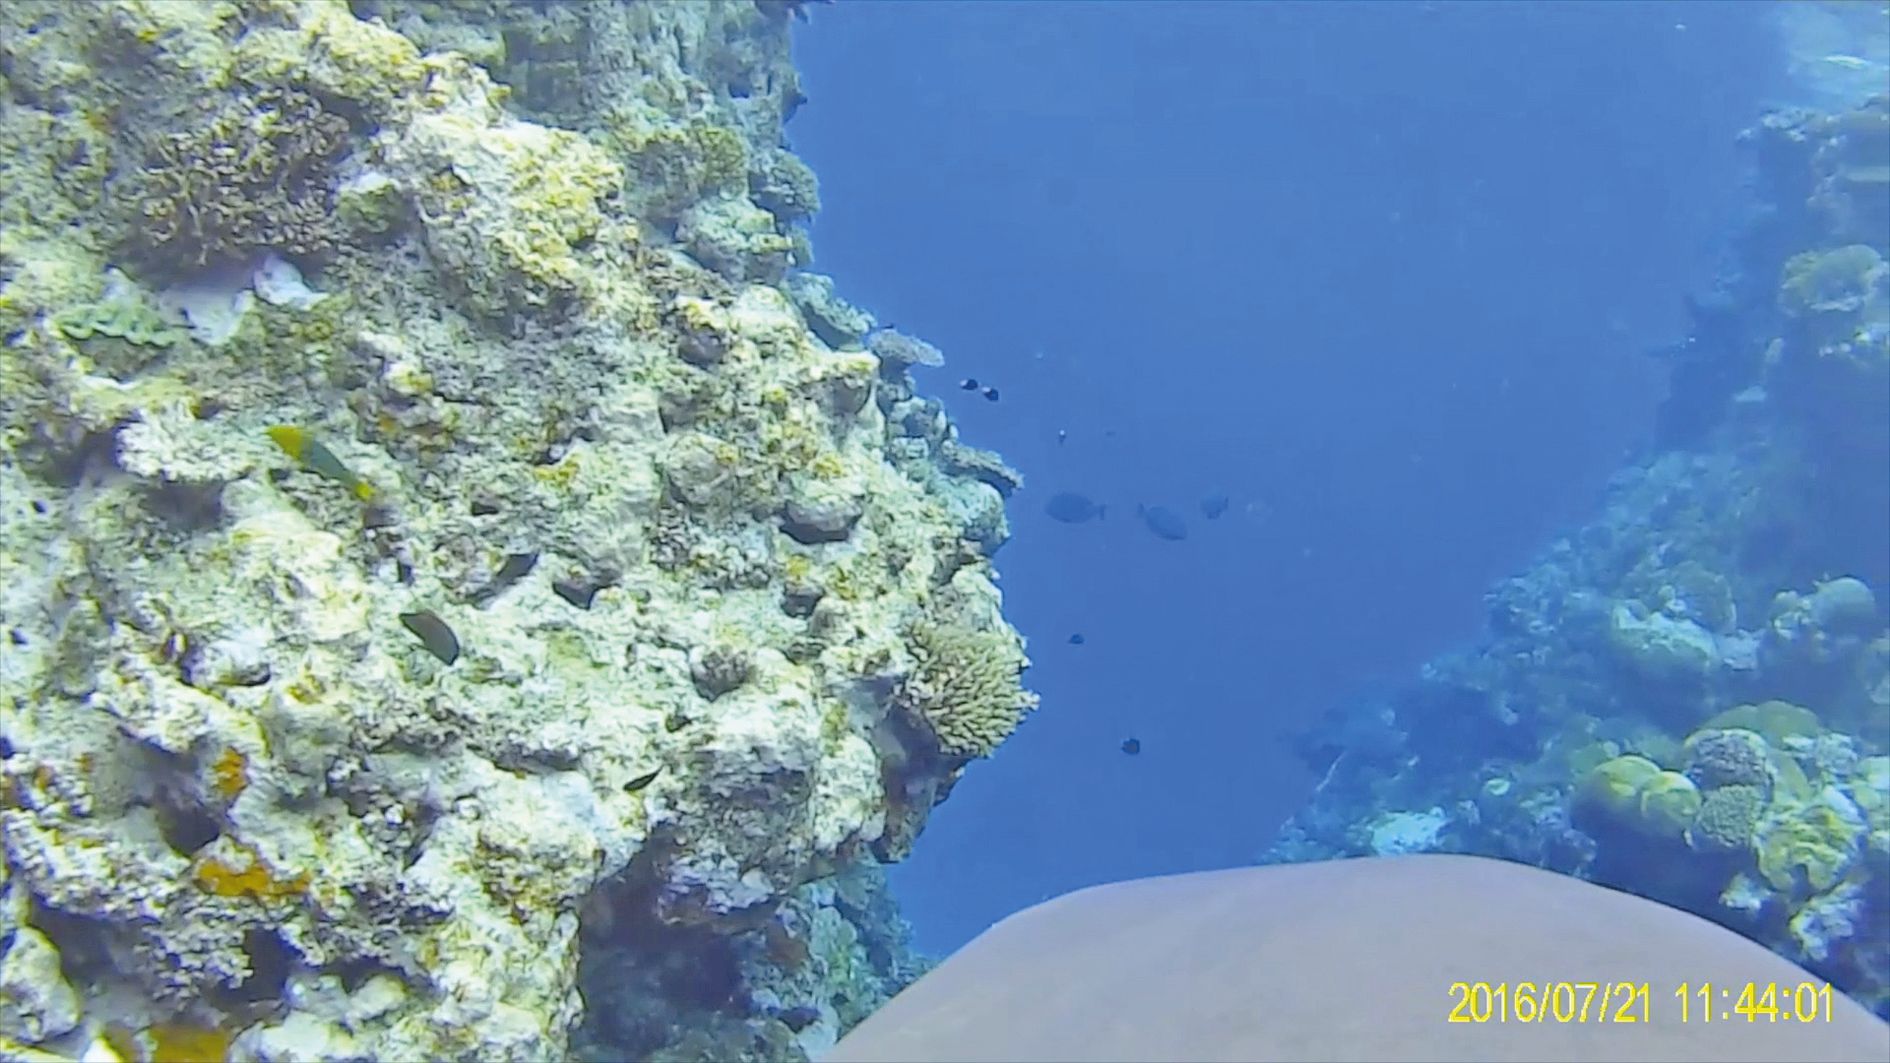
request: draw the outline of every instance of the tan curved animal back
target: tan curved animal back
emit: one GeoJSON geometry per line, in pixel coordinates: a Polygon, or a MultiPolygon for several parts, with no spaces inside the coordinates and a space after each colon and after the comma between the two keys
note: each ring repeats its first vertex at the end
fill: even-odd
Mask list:
{"type": "Polygon", "coordinates": [[[1729,930],[1653,901],[1527,866],[1476,857],[1423,855],[1236,869],[1138,880],[1082,890],[1027,909],[994,926],[867,1019],[825,1057],[825,1063],[1004,1061],[1619,1060],[1890,1061],[1890,1026],[1795,965],[1729,930]],[[1733,1013],[1741,989],[1777,982],[1784,1011],[1809,1004],[1816,1014],[1752,1021],[1733,1013]],[[1544,1017],[1520,1022],[1515,986],[1527,981],[1549,994],[1544,1017]],[[1583,1017],[1575,1008],[1587,986],[1551,989],[1557,983],[1597,983],[1583,1017]],[[1507,984],[1507,1021],[1498,1021],[1494,988],[1507,984]],[[1710,986],[1710,1015],[1702,1008],[1701,986],[1710,986]]]}

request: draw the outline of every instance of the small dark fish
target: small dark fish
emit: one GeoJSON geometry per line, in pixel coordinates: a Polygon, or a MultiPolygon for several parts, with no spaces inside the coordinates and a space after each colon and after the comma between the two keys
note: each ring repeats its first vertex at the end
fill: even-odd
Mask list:
{"type": "Polygon", "coordinates": [[[776,1017],[791,1031],[798,1033],[819,1020],[821,1016],[819,1009],[811,1005],[798,1005],[779,1012],[776,1017]]]}
{"type": "Polygon", "coordinates": [[[536,565],[538,554],[534,552],[510,554],[495,574],[489,584],[473,597],[474,602],[483,604],[492,600],[530,573],[536,565]]]}
{"type": "Polygon", "coordinates": [[[1062,446],[1067,440],[1068,434],[1066,430],[1060,429],[1057,432],[1057,443],[1062,446]]]}
{"type": "Polygon", "coordinates": [[[1125,754],[1132,755],[1138,755],[1141,750],[1141,743],[1139,738],[1131,737],[1126,739],[1122,742],[1120,747],[1125,754]]]}
{"type": "Polygon", "coordinates": [[[1200,503],[1200,510],[1207,519],[1214,520],[1221,516],[1227,509],[1229,505],[1229,498],[1223,493],[1216,492],[1203,498],[1200,503]]]}
{"type": "Polygon", "coordinates": [[[1180,516],[1165,507],[1139,507],[1139,513],[1148,529],[1159,537],[1173,541],[1185,540],[1189,534],[1186,524],[1180,516]]]}
{"type": "Polygon", "coordinates": [[[961,389],[969,391],[980,391],[982,386],[975,378],[968,377],[961,380],[960,385],[961,389]]]}
{"type": "Polygon", "coordinates": [[[988,401],[995,402],[999,401],[1000,395],[999,390],[994,387],[987,387],[982,390],[983,395],[988,401]]]}
{"type": "Polygon", "coordinates": [[[1080,633],[1074,633],[1069,636],[1068,642],[1073,645],[1083,645],[1086,641],[1085,636],[1080,633]]]}
{"type": "Polygon", "coordinates": [[[644,789],[659,776],[663,769],[659,768],[638,776],[623,784],[623,790],[627,793],[635,793],[644,789]]]}
{"type": "Polygon", "coordinates": [[[1076,492],[1059,492],[1047,500],[1044,509],[1045,513],[1056,520],[1067,523],[1080,523],[1095,519],[1101,519],[1105,516],[1106,506],[1095,502],[1086,496],[1076,492]]]}
{"type": "Polygon", "coordinates": [[[426,649],[445,664],[450,665],[456,661],[460,653],[459,641],[449,626],[435,614],[429,611],[402,613],[399,618],[405,627],[418,638],[426,649]]]}

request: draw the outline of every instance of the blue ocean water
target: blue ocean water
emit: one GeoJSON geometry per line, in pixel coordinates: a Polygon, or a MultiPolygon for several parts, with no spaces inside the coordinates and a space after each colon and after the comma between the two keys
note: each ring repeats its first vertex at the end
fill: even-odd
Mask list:
{"type": "Polygon", "coordinates": [[[1737,139],[1768,103],[1791,92],[1773,12],[1763,4],[844,3],[818,9],[796,42],[809,102],[788,132],[822,177],[826,205],[814,228],[819,267],[883,317],[940,345],[949,362],[929,378],[971,440],[1000,449],[1030,480],[1011,506],[1015,536],[1000,555],[1008,615],[1027,635],[1043,707],[991,762],[974,765],[893,879],[922,946],[945,952],[1014,909],[1087,883],[1250,862],[1317,782],[1289,742],[1329,705],[1414,676],[1420,663],[1477,635],[1484,591],[1573,524],[1591,519],[1609,474],[1650,448],[1667,367],[1647,353],[1687,334],[1683,296],[1708,287],[1750,198],[1737,139]],[[1041,507],[1056,491],[1081,491],[1109,507],[1100,522],[1058,524],[1041,507]],[[1157,539],[1135,517],[1137,505],[1167,505],[1191,524],[1186,541],[1157,539]],[[953,387],[961,375],[1002,387],[999,403],[953,387]],[[1231,505],[1207,521],[1196,504],[1219,491],[1231,505]]]}

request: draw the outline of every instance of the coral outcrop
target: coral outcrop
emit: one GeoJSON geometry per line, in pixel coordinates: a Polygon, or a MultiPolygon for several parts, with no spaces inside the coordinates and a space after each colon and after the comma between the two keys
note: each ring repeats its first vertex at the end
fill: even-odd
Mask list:
{"type": "Polygon", "coordinates": [[[1423,848],[1499,855],[1589,877],[1681,905],[1745,933],[1818,973],[1878,1012],[1890,1015],[1890,630],[1885,607],[1890,578],[1890,282],[1880,186],[1890,149],[1889,97],[1841,114],[1770,114],[1747,138],[1767,208],[1743,235],[1721,291],[1694,301],[1696,333],[1673,350],[1675,385],[1662,419],[1666,446],[1613,478],[1604,511],[1488,594],[1488,631],[1479,643],[1430,662],[1420,680],[1387,696],[1335,709],[1302,749],[1323,780],[1313,800],[1283,828],[1263,858],[1278,861],[1381,851],[1385,823],[1413,808],[1440,811],[1423,848]]]}
{"type": "Polygon", "coordinates": [[[1022,640],[1002,619],[991,565],[1014,472],[968,446],[898,363],[867,349],[871,318],[808,274],[801,222],[818,206],[813,174],[782,145],[781,124],[798,103],[785,18],[751,1],[563,5],[306,0],[18,2],[0,12],[0,702],[1,706],[0,1054],[32,1057],[321,1059],[804,1058],[914,975],[875,861],[900,856],[971,758],[990,753],[1029,707],[1022,640]]]}

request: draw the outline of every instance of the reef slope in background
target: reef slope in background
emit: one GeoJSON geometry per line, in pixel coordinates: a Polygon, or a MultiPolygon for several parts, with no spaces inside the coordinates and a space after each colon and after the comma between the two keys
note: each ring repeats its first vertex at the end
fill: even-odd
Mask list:
{"type": "Polygon", "coordinates": [[[30,1058],[479,1059],[798,1058],[828,1042],[916,973],[876,867],[901,855],[969,759],[989,753],[1031,708],[1021,638],[1001,619],[989,556],[1007,535],[1002,498],[1020,481],[995,455],[962,445],[937,403],[914,396],[907,365],[937,359],[926,343],[882,331],[811,272],[801,223],[818,205],[813,174],[782,146],[781,124],[799,100],[788,48],[793,3],[53,2],[0,4],[0,521],[0,681],[5,877],[0,886],[0,1053],[30,1058]]]}
{"type": "Polygon", "coordinates": [[[1670,351],[1674,383],[1661,415],[1661,447],[1613,478],[1600,516],[1488,593],[1488,633],[1478,645],[1433,660],[1414,684],[1340,708],[1303,744],[1307,762],[1325,776],[1310,804],[1281,830],[1268,862],[1429,849],[1497,855],[1589,877],[1690,909],[1755,938],[1890,1017],[1890,517],[1890,97],[1839,113],[1773,113],[1747,135],[1762,208],[1743,232],[1717,290],[1693,303],[1693,334],[1670,351]]]}

